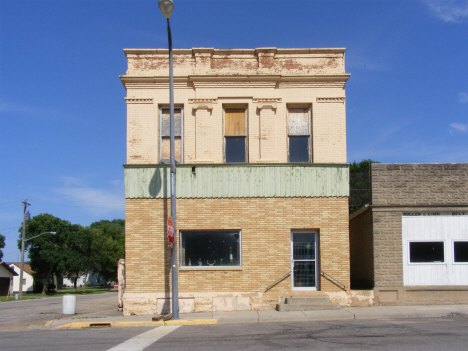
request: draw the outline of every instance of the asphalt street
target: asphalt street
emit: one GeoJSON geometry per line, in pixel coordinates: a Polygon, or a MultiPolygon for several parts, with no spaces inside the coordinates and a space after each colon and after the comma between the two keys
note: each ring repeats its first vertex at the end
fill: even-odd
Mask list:
{"type": "Polygon", "coordinates": [[[197,351],[224,350],[399,350],[411,351],[421,350],[466,351],[468,343],[468,305],[398,306],[380,306],[360,308],[344,308],[338,311],[292,312],[256,311],[197,313],[184,315],[182,322],[195,322],[195,325],[179,325],[157,326],[151,322],[151,316],[137,316],[123,317],[122,312],[117,310],[117,293],[107,293],[100,295],[77,296],[76,315],[62,315],[62,297],[0,303],[0,351],[40,351],[44,350],[65,351],[79,350],[112,351],[191,350],[197,351]],[[79,328],[67,327],[73,321],[87,321],[95,327],[79,328]],[[133,327],[134,323],[143,323],[144,327],[133,327]],[[114,327],[118,321],[127,327],[114,327]],[[218,324],[205,324],[214,320],[218,324]]]}
{"type": "Polygon", "coordinates": [[[358,320],[284,323],[269,323],[252,325],[246,324],[182,327],[157,342],[144,350],[192,350],[196,351],[227,350],[364,350],[403,350],[408,351],[425,350],[442,350],[446,351],[467,350],[468,336],[466,332],[468,325],[468,318],[454,318],[386,320],[358,320]]]}
{"type": "Polygon", "coordinates": [[[126,351],[187,350],[200,351],[257,350],[391,350],[420,351],[441,350],[446,351],[467,350],[468,340],[468,317],[445,317],[438,318],[371,320],[317,321],[249,324],[251,323],[149,328],[130,328],[64,329],[15,331],[0,333],[0,350],[5,351],[50,351],[84,351],[88,350],[101,351],[126,351]]]}

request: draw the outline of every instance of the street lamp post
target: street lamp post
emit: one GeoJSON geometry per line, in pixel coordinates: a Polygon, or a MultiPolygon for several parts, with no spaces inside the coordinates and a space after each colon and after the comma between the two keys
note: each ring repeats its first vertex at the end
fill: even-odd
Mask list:
{"type": "Polygon", "coordinates": [[[177,238],[176,213],[176,173],[175,150],[174,110],[173,77],[173,63],[172,38],[170,24],[170,18],[174,8],[174,4],[172,0],[159,0],[158,5],[162,13],[167,20],[168,41],[169,51],[169,73],[170,105],[170,167],[171,217],[173,222],[174,238],[174,242],[172,248],[171,262],[172,282],[172,287],[171,292],[172,296],[172,319],[179,319],[178,286],[177,255],[177,238]]]}
{"type": "Polygon", "coordinates": [[[42,235],[49,234],[56,235],[56,232],[46,232],[42,233],[30,238],[26,239],[25,238],[25,231],[23,230],[22,238],[21,255],[20,271],[19,284],[19,298],[21,301],[22,297],[23,277],[24,261],[25,241],[27,241],[33,239],[42,235]]]}

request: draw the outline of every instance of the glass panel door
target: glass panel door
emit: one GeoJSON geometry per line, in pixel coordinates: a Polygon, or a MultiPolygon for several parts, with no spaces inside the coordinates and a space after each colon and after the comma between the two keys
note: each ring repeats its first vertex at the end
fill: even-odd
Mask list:
{"type": "Polygon", "coordinates": [[[294,290],[317,290],[317,232],[294,232],[291,234],[292,266],[292,282],[294,290]]]}

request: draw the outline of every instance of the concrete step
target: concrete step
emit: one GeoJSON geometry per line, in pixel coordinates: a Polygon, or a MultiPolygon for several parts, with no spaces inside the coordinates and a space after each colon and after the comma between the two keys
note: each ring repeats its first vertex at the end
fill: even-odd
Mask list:
{"type": "Polygon", "coordinates": [[[284,299],[284,303],[278,304],[277,303],[276,310],[281,312],[288,311],[303,311],[326,310],[336,310],[341,308],[339,304],[330,303],[328,296],[301,296],[299,297],[288,297],[284,299]]]}
{"type": "Polygon", "coordinates": [[[329,297],[327,296],[308,296],[306,297],[293,297],[285,298],[285,304],[314,304],[312,305],[319,304],[329,304],[330,302],[329,297]]]}
{"type": "Polygon", "coordinates": [[[295,311],[307,311],[328,310],[336,310],[341,309],[341,305],[335,304],[329,303],[331,304],[321,305],[312,305],[308,304],[304,305],[298,304],[277,304],[276,310],[280,312],[295,311]]]}

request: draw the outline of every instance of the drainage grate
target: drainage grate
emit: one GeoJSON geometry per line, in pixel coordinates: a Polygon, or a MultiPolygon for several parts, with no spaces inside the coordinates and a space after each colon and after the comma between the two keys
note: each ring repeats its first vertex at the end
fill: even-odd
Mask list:
{"type": "Polygon", "coordinates": [[[103,323],[91,323],[90,322],[89,327],[96,328],[100,328],[111,327],[111,323],[105,322],[101,322],[103,323]]]}

